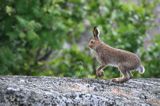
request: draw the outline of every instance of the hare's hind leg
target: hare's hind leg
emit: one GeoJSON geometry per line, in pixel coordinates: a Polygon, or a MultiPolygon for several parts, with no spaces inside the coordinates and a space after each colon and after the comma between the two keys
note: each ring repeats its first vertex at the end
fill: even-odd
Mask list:
{"type": "Polygon", "coordinates": [[[118,68],[122,75],[122,77],[112,79],[113,82],[122,83],[127,81],[131,78],[131,74],[130,71],[126,71],[126,70],[123,66],[119,66],[118,68]]]}
{"type": "Polygon", "coordinates": [[[112,80],[113,82],[122,83],[128,81],[129,79],[127,76],[127,72],[125,71],[121,71],[122,75],[122,77],[117,78],[113,78],[112,80]]]}

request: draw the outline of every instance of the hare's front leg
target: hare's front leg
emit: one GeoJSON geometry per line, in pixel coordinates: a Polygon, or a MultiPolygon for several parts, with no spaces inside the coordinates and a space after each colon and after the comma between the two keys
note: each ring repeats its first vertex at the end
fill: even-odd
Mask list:
{"type": "Polygon", "coordinates": [[[99,77],[103,76],[104,74],[103,69],[104,69],[106,65],[103,65],[103,64],[99,66],[96,71],[96,76],[99,77]]]}
{"type": "Polygon", "coordinates": [[[119,78],[115,78],[111,80],[114,82],[121,83],[128,81],[130,79],[131,79],[132,76],[130,71],[128,71],[124,68],[122,67],[118,67],[118,68],[122,75],[123,76],[119,78]]]}

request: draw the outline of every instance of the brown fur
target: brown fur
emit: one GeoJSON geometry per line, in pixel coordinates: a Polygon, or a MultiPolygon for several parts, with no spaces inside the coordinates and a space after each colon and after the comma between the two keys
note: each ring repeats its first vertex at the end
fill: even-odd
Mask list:
{"type": "Polygon", "coordinates": [[[119,71],[120,71],[123,76],[122,77],[113,79],[112,81],[117,82],[124,82],[128,80],[132,77],[130,71],[133,70],[137,69],[137,68],[141,67],[141,63],[139,58],[136,54],[123,50],[114,48],[106,44],[101,41],[100,42],[99,36],[99,32],[97,28],[95,27],[94,26],[93,35],[94,35],[92,39],[91,39],[89,43],[89,47],[95,51],[96,53],[96,57],[97,59],[100,63],[101,64],[96,71],[96,75],[100,77],[101,76],[103,75],[103,70],[105,67],[106,66],[113,66],[117,67],[119,71]]]}

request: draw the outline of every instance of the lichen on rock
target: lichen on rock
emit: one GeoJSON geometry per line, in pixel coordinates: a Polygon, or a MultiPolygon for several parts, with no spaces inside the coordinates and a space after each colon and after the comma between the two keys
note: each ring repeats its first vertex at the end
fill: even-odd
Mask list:
{"type": "Polygon", "coordinates": [[[0,106],[13,106],[17,105],[26,106],[30,105],[33,106],[125,106],[158,106],[160,103],[160,79],[152,79],[154,78],[146,79],[133,79],[128,81],[128,82],[120,84],[114,83],[109,80],[89,79],[82,79],[68,78],[46,77],[42,77],[22,76],[1,76],[0,79],[0,106]]]}

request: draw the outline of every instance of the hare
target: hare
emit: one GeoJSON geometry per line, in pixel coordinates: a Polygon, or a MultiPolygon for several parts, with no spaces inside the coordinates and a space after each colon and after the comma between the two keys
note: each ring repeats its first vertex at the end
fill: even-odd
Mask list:
{"type": "Polygon", "coordinates": [[[136,70],[141,74],[143,74],[145,71],[144,66],[141,65],[141,63],[140,59],[136,54],[123,50],[115,48],[112,47],[108,45],[101,41],[99,37],[100,33],[97,27],[94,27],[93,32],[93,37],[89,42],[88,46],[96,53],[96,58],[100,64],[96,71],[96,76],[100,77],[103,76],[103,69],[107,66],[112,66],[117,67],[120,72],[122,75],[122,77],[117,78],[113,78],[112,80],[113,82],[122,83],[127,81],[132,78],[131,70],[136,70]]]}

